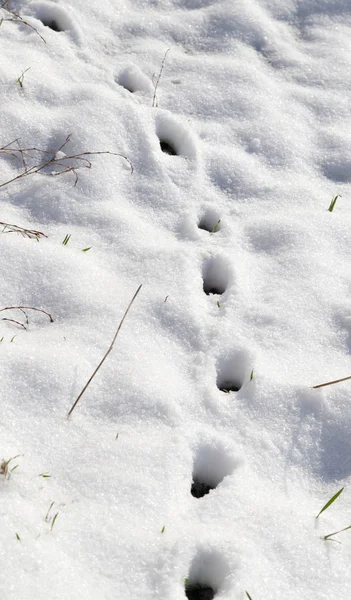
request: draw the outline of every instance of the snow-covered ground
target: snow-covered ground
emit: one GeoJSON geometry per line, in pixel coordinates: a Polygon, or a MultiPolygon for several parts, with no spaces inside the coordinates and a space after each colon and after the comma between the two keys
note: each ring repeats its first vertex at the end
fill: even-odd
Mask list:
{"type": "Polygon", "coordinates": [[[15,308],[1,312],[0,331],[1,416],[0,421],[0,594],[2,600],[177,600],[201,598],[268,600],[348,600],[351,596],[351,534],[348,530],[326,541],[322,537],[351,525],[351,381],[313,390],[312,386],[351,375],[350,193],[351,189],[351,0],[61,0],[53,1],[9,0],[1,11],[0,44],[1,111],[0,129],[1,261],[0,308],[33,307],[50,313],[15,308]],[[143,285],[107,358],[68,419],[67,412],[108,348],[123,315],[139,284],[143,285]],[[316,520],[320,508],[343,486],[342,495],[316,520]],[[14,225],[46,234],[29,237],[3,224],[14,225]],[[199,583],[208,591],[189,591],[199,583]],[[333,212],[327,209],[339,193],[333,212]]]}

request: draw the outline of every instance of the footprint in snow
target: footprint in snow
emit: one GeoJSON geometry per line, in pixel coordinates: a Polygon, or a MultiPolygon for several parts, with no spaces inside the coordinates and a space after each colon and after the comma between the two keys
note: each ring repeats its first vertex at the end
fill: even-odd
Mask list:
{"type": "Polygon", "coordinates": [[[44,26],[49,28],[53,31],[57,32],[74,31],[75,29],[74,23],[68,12],[64,8],[47,3],[41,3],[33,5],[34,13],[36,18],[41,21],[44,26]]]}
{"type": "Polygon", "coordinates": [[[240,350],[232,353],[231,355],[218,359],[217,364],[217,388],[224,393],[239,392],[245,381],[249,381],[252,371],[252,360],[248,352],[244,350],[240,350]]]}
{"type": "Polygon", "coordinates": [[[131,93],[142,92],[152,94],[154,89],[151,79],[141,71],[139,67],[135,65],[129,65],[120,72],[116,80],[119,85],[123,87],[131,93]]]}
{"type": "Polygon", "coordinates": [[[185,594],[188,600],[212,600],[220,589],[224,581],[229,575],[228,565],[220,553],[215,550],[198,550],[196,555],[193,560],[189,571],[189,575],[185,582],[185,594]]]}
{"type": "Polygon", "coordinates": [[[210,233],[217,233],[221,228],[221,220],[217,211],[210,208],[203,212],[202,216],[198,222],[198,228],[202,230],[206,231],[210,233]]]}
{"type": "Polygon", "coordinates": [[[195,137],[180,123],[173,117],[160,111],[156,116],[156,134],[159,140],[160,148],[163,153],[173,156],[181,156],[193,160],[197,158],[197,147],[195,137]]]}
{"type": "Polygon", "coordinates": [[[191,486],[191,495],[195,498],[201,498],[206,495],[212,490],[216,489],[226,476],[230,475],[239,463],[229,456],[226,450],[220,442],[213,442],[211,443],[202,443],[197,449],[194,461],[192,485],[191,486]]]}
{"type": "Polygon", "coordinates": [[[203,289],[206,295],[214,294],[215,295],[222,295],[226,291],[229,281],[229,270],[227,261],[221,256],[217,256],[206,260],[203,266],[203,289]]]}

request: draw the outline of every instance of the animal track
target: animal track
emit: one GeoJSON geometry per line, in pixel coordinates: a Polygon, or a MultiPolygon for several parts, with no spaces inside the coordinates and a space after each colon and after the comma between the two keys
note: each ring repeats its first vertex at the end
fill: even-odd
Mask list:
{"type": "Polygon", "coordinates": [[[201,584],[187,584],[185,590],[186,597],[190,600],[212,600],[215,595],[214,591],[211,587],[207,586],[201,586],[201,584]]]}
{"type": "Polygon", "coordinates": [[[233,392],[238,392],[242,387],[245,380],[249,378],[249,374],[252,369],[252,365],[250,365],[250,359],[248,353],[245,351],[237,351],[228,357],[218,360],[217,365],[217,386],[220,391],[228,393],[233,392]]]}
{"type": "Polygon", "coordinates": [[[168,142],[160,139],[160,146],[162,151],[167,154],[172,155],[178,155],[178,154],[174,147],[168,142]]]}
{"type": "Polygon", "coordinates": [[[351,165],[351,161],[343,158],[328,162],[322,165],[322,171],[325,177],[332,181],[336,183],[350,183],[351,179],[351,170],[350,172],[351,165]]]}
{"type": "Polygon", "coordinates": [[[157,114],[156,123],[156,133],[158,137],[161,149],[164,153],[175,156],[182,156],[191,159],[196,159],[197,151],[195,140],[191,133],[176,120],[172,117],[163,113],[157,114]]]}
{"type": "Polygon", "coordinates": [[[206,261],[203,266],[203,289],[206,295],[212,294],[221,295],[227,290],[229,275],[227,261],[221,256],[217,256],[206,261]]]}
{"type": "Polygon", "coordinates": [[[207,209],[203,214],[198,223],[198,228],[206,231],[212,233],[218,232],[221,228],[221,221],[217,212],[212,209],[207,209]]]}
{"type": "Polygon", "coordinates": [[[130,65],[124,69],[120,72],[117,79],[117,83],[123,87],[131,93],[134,93],[139,91],[144,92],[152,93],[153,87],[151,80],[144,74],[138,66],[134,65],[130,65]]]}
{"type": "Polygon", "coordinates": [[[191,565],[188,578],[185,585],[185,591],[186,597],[190,600],[212,600],[220,588],[224,580],[228,575],[228,566],[218,551],[214,550],[210,551],[198,551],[191,565]]]}
{"type": "Polygon", "coordinates": [[[73,29],[73,23],[69,15],[66,10],[58,6],[53,6],[50,4],[43,3],[34,6],[35,10],[35,14],[36,18],[40,20],[43,24],[45,26],[56,32],[62,32],[73,29]]]}
{"type": "Polygon", "coordinates": [[[222,482],[224,478],[232,473],[236,465],[235,461],[228,455],[221,443],[203,443],[197,450],[193,471],[193,480],[191,488],[191,493],[193,497],[200,498],[207,494],[218,486],[222,482]]]}

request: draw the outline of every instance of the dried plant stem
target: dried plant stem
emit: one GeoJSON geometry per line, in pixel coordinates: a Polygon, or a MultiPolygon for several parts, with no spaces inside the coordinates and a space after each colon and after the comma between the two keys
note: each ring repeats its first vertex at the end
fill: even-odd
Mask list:
{"type": "Polygon", "coordinates": [[[167,55],[170,50],[170,48],[168,48],[166,52],[162,61],[160,70],[154,87],[154,92],[152,104],[152,107],[157,106],[157,101],[156,103],[157,97],[157,90],[163,71],[165,66],[165,62],[167,57],[167,55]]]}
{"type": "Polygon", "coordinates": [[[111,344],[110,345],[107,351],[87,382],[80,393],[72,406],[69,411],[67,417],[69,417],[73,411],[77,404],[80,399],[93,379],[111,351],[112,350],[117,337],[125,319],[140,290],[142,286],[142,283],[138,288],[128,306],[120,322],[111,344]]]}
{"type": "Polygon", "coordinates": [[[52,322],[54,321],[50,313],[42,309],[34,308],[36,307],[24,306],[14,306],[10,307],[6,307],[2,309],[0,309],[0,313],[1,312],[9,310],[19,310],[24,314],[25,318],[25,325],[16,320],[9,318],[4,317],[0,319],[13,322],[21,326],[22,328],[27,329],[26,325],[30,324],[29,323],[28,316],[26,312],[26,310],[30,310],[38,312],[45,314],[49,317],[51,323],[52,322]]]}
{"type": "Polygon", "coordinates": [[[15,12],[9,8],[8,4],[8,0],[4,0],[0,5],[0,9],[1,9],[7,12],[12,17],[7,17],[0,19],[0,26],[3,21],[15,22],[16,23],[22,24],[28,27],[34,31],[41,39],[45,44],[47,42],[46,41],[43,37],[38,31],[36,31],[38,30],[25,20],[23,18],[21,15],[15,12]]]}
{"type": "Polygon", "coordinates": [[[127,161],[131,169],[131,173],[133,173],[133,166],[130,160],[125,156],[119,153],[108,151],[87,151],[71,155],[58,156],[73,137],[69,134],[64,142],[58,149],[52,152],[35,147],[27,148],[20,148],[19,139],[14,140],[8,144],[0,148],[0,153],[7,154],[16,158],[20,158],[23,166],[23,171],[16,176],[0,185],[1,188],[17,180],[40,172],[47,167],[52,166],[62,168],[59,172],[52,174],[56,176],[71,172],[75,175],[75,180],[74,187],[78,181],[77,169],[84,167],[87,168],[92,168],[92,163],[87,157],[89,156],[107,154],[121,157],[127,161]],[[30,167],[27,166],[26,159],[33,158],[33,152],[48,156],[41,161],[37,162],[30,167]],[[72,164],[66,161],[77,161],[82,164],[72,164]],[[17,143],[17,148],[12,145],[17,143]]]}
{"type": "Polygon", "coordinates": [[[47,238],[48,236],[42,232],[25,228],[15,225],[3,222],[0,222],[0,226],[3,226],[2,233],[20,233],[23,237],[34,238],[38,240],[39,240],[40,237],[45,237],[47,238]]]}
{"type": "Polygon", "coordinates": [[[314,386],[313,387],[312,389],[315,389],[331,385],[345,381],[351,379],[351,376],[349,376],[344,378],[343,378],[332,381],[314,386]]]}

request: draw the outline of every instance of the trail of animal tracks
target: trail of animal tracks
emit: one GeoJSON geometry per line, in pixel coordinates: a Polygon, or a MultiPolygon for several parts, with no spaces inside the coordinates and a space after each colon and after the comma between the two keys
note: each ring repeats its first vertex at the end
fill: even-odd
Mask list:
{"type": "Polygon", "coordinates": [[[1,113],[0,128],[0,370],[1,392],[0,445],[0,591],[2,600],[161,600],[206,599],[251,600],[350,599],[351,535],[349,529],[327,540],[322,538],[350,526],[351,424],[349,380],[314,390],[313,386],[351,376],[350,227],[351,167],[350,66],[351,6],[348,0],[62,0],[52,1],[10,0],[1,7],[0,48],[1,113]],[[138,285],[143,284],[105,361],[93,377],[68,420],[66,415],[106,352],[138,285]],[[344,486],[341,496],[316,520],[321,507],[344,486]],[[333,210],[327,209],[338,194],[333,210]]]}

